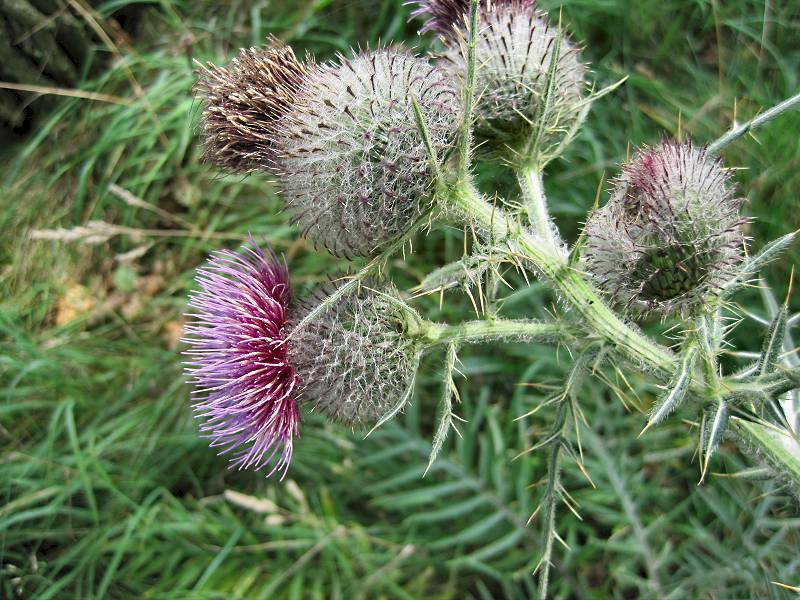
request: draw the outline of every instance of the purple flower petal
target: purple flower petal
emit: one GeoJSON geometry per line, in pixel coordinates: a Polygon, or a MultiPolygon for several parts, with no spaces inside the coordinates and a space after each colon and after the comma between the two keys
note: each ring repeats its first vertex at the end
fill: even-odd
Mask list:
{"type": "Polygon", "coordinates": [[[231,454],[231,467],[239,469],[271,467],[268,476],[279,470],[284,477],[290,463],[294,437],[299,435],[300,418],[297,401],[300,386],[298,377],[287,358],[287,308],[291,295],[287,266],[270,250],[266,252],[251,240],[239,253],[223,250],[214,254],[198,272],[196,279],[201,289],[190,297],[190,323],[186,328],[186,341],[191,347],[184,353],[188,358],[185,365],[196,395],[195,413],[203,422],[199,430],[212,439],[210,446],[221,448],[220,454],[231,454]]]}

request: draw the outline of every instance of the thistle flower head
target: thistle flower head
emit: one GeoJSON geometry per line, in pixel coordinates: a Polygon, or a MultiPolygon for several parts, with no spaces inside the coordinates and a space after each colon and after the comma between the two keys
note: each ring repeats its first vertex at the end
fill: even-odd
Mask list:
{"type": "MultiPolygon", "coordinates": [[[[318,318],[296,331],[291,338],[290,359],[303,382],[303,397],[331,418],[348,426],[361,427],[373,424],[395,407],[411,385],[418,364],[420,348],[406,333],[410,316],[393,297],[396,293],[392,288],[378,293],[362,285],[360,290],[347,294],[318,318]]],[[[297,315],[299,319],[321,299],[314,297],[297,315]]],[[[320,294],[327,295],[323,289],[320,294]]]]}
{"type": "Polygon", "coordinates": [[[194,312],[186,329],[188,345],[186,368],[198,399],[194,407],[197,417],[203,421],[200,430],[212,439],[211,447],[221,447],[221,454],[231,453],[231,466],[239,469],[271,467],[269,474],[287,471],[292,456],[293,438],[299,434],[300,416],[298,410],[299,379],[287,358],[286,334],[287,308],[291,296],[287,268],[271,251],[264,251],[252,242],[238,253],[225,250],[216,254],[198,271],[197,280],[201,290],[191,297],[189,305],[194,312]]]}
{"type": "MultiPolygon", "coordinates": [[[[411,0],[408,4],[416,7],[411,14],[411,18],[422,16],[427,19],[420,31],[422,33],[433,31],[446,38],[453,36],[457,27],[462,26],[466,21],[471,0],[411,0]]],[[[532,8],[536,0],[494,0],[492,6],[516,5],[522,8],[532,8]]]]}
{"type": "Polygon", "coordinates": [[[403,233],[423,211],[430,194],[432,170],[426,147],[416,125],[412,102],[416,98],[428,127],[432,146],[438,154],[446,151],[458,126],[460,110],[459,96],[452,78],[448,72],[404,51],[381,50],[359,54],[350,60],[340,56],[340,63],[322,66],[310,73],[303,86],[302,98],[290,115],[282,131],[280,166],[283,192],[298,224],[310,238],[339,256],[361,256],[370,254],[403,233]]]}
{"type": "MultiPolygon", "coordinates": [[[[586,67],[581,60],[579,48],[574,45],[563,30],[550,24],[545,13],[535,10],[534,2],[525,0],[508,0],[488,4],[480,11],[476,44],[476,135],[489,142],[489,147],[504,153],[510,151],[512,162],[534,163],[540,168],[557,156],[574,135],[586,115],[588,104],[584,96],[586,67]]],[[[447,48],[444,57],[458,74],[466,73],[468,31],[464,19],[453,22],[459,27],[453,34],[444,37],[447,48]]],[[[434,14],[449,3],[429,2],[430,11],[434,14]]],[[[442,26],[438,17],[434,29],[441,30],[442,26]]]]}
{"type": "Polygon", "coordinates": [[[307,74],[307,69],[295,56],[291,48],[272,38],[270,47],[243,49],[228,67],[202,66],[196,88],[206,104],[202,119],[205,142],[205,159],[233,172],[244,173],[273,168],[275,156],[275,136],[278,124],[292,110],[300,87],[307,74]]]}
{"type": "Polygon", "coordinates": [[[721,160],[707,155],[706,151],[691,144],[664,141],[658,147],[638,150],[633,159],[623,167],[621,175],[615,182],[610,201],[590,217],[586,225],[587,243],[585,255],[587,267],[599,280],[601,285],[616,301],[645,310],[686,313],[701,304],[732,276],[734,268],[741,259],[744,239],[741,229],[743,221],[739,213],[742,200],[736,196],[734,187],[730,183],[730,173],[722,165],[721,160]]]}

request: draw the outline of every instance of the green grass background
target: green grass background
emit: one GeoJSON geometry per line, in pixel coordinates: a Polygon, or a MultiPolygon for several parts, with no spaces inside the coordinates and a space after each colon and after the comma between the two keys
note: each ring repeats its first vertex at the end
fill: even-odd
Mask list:
{"type": "MultiPolygon", "coordinates": [[[[323,60],[356,44],[402,41],[420,45],[401,0],[341,0],[186,2],[146,3],[131,41],[112,32],[115,48],[99,43],[92,59],[106,64],[80,87],[125,98],[125,105],[67,99],[23,141],[2,150],[0,233],[0,593],[3,598],[458,598],[528,598],[535,593],[534,571],[542,549],[541,522],[525,525],[541,494],[546,458],[536,453],[511,460],[540,437],[551,414],[513,420],[541,401],[542,389],[516,383],[552,384],[562,377],[569,357],[550,348],[520,345],[462,351],[462,439],[452,438],[427,476],[422,479],[435,423],[442,355],[426,359],[411,409],[367,439],[308,415],[287,481],[265,480],[259,474],[234,472],[196,435],[176,342],[194,269],[212,249],[236,244],[250,232],[286,253],[299,294],[349,267],[298,240],[267,177],[228,177],[199,161],[193,59],[226,63],[241,46],[261,44],[270,32],[323,60]],[[122,228],[97,243],[31,240],[31,230],[76,227],[94,220],[122,228]],[[127,203],[112,191],[115,184],[160,211],[127,203]]],[[[679,420],[636,439],[654,390],[631,378],[631,390],[612,372],[617,392],[592,382],[581,397],[590,425],[580,431],[592,486],[573,464],[565,464],[563,479],[582,517],[560,506],[557,530],[567,546],[557,546],[550,590],[559,598],[781,598],[793,595],[773,582],[800,585],[797,509],[772,484],[718,476],[698,488],[694,430],[679,420]]],[[[628,75],[626,85],[595,104],[586,126],[563,158],[549,167],[546,183],[558,224],[573,239],[603,177],[612,177],[629,146],[683,133],[701,142],[713,140],[737,118],[744,119],[798,91],[800,7],[796,2],[578,0],[540,3],[564,20],[585,49],[599,87],[628,75]]],[[[754,247],[800,226],[800,112],[794,111],[725,151],[748,205],[754,247]]],[[[404,287],[417,283],[430,267],[459,258],[462,233],[445,229],[415,241],[413,255],[392,262],[392,273],[404,287]]],[[[504,304],[508,315],[545,316],[554,299],[536,282],[518,287],[504,304]]],[[[417,303],[429,317],[453,322],[469,317],[469,302],[453,294],[440,310],[434,300],[417,303]]],[[[796,247],[767,272],[780,294],[798,254],[796,247]]],[[[747,464],[727,445],[715,471],[731,474],[747,464]]],[[[125,0],[100,5],[98,19],[103,24],[125,0]]],[[[738,339],[753,350],[756,327],[742,326],[738,339]]],[[[482,167],[483,175],[510,189],[507,174],[482,167]]],[[[764,314],[757,292],[743,296],[749,309],[764,314]]]]}

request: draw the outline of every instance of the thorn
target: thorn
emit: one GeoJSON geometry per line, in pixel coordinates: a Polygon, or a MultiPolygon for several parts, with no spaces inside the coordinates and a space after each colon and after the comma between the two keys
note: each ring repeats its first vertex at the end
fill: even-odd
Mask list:
{"type": "Polygon", "coordinates": [[[793,286],[793,281],[795,268],[793,264],[791,270],[789,283],[787,292],[784,303],[784,307],[788,307],[789,303],[789,298],[790,298],[793,286]]]}

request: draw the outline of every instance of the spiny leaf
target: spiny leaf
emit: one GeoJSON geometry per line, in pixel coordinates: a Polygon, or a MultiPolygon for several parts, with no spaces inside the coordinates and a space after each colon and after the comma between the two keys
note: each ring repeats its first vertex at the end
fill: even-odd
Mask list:
{"type": "Polygon", "coordinates": [[[779,308],[768,329],[763,342],[761,353],[758,363],[758,375],[765,375],[775,371],[780,363],[780,357],[782,350],[787,328],[786,327],[788,312],[788,307],[784,302],[779,308]]]}
{"type": "Polygon", "coordinates": [[[792,243],[795,237],[798,232],[796,231],[776,239],[764,246],[758,254],[747,259],[740,268],[738,274],[723,287],[721,296],[728,296],[746,284],[748,280],[755,276],[764,266],[776,258],[792,243]]]}
{"type": "MultiPolygon", "coordinates": [[[[416,378],[416,373],[417,369],[415,369],[405,393],[403,395],[396,405],[384,415],[366,435],[365,438],[372,434],[377,429],[391,419],[403,409],[413,394],[415,388],[416,378]]],[[[419,360],[419,355],[417,358],[417,364],[419,360]]]]}
{"type": "Polygon", "coordinates": [[[443,182],[439,159],[431,141],[428,127],[425,119],[416,97],[412,95],[411,100],[417,127],[424,143],[434,176],[435,185],[440,186],[443,182]]]}
{"type": "Polygon", "coordinates": [[[678,407],[685,397],[691,385],[692,375],[698,353],[696,346],[689,346],[686,350],[679,366],[668,385],[666,394],[654,405],[649,415],[648,422],[639,435],[643,434],[651,427],[661,422],[678,407]]]}
{"type": "Polygon", "coordinates": [[[726,430],[729,416],[729,409],[726,400],[721,400],[718,404],[712,416],[708,421],[704,434],[704,444],[703,463],[700,483],[704,483],[711,457],[718,447],[726,430]]]}
{"type": "Polygon", "coordinates": [[[471,282],[482,276],[489,267],[490,258],[484,254],[472,254],[443,266],[429,273],[415,289],[418,295],[433,291],[455,287],[466,281],[471,282]]]}
{"type": "Polygon", "coordinates": [[[453,378],[453,374],[457,357],[455,344],[451,343],[448,346],[444,372],[443,387],[443,395],[441,401],[441,414],[438,427],[433,440],[428,464],[422,477],[424,477],[433,464],[441,450],[450,428],[454,428],[453,419],[459,419],[454,414],[452,410],[452,398],[459,400],[458,392],[453,378]]]}

